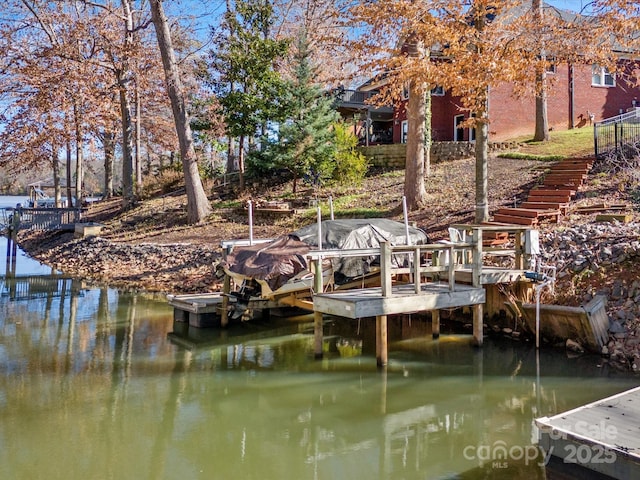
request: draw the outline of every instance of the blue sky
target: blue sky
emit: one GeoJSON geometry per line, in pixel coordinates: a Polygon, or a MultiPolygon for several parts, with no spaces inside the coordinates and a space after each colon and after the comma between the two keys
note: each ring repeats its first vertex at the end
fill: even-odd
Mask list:
{"type": "Polygon", "coordinates": [[[576,11],[580,11],[583,7],[589,3],[589,0],[546,0],[546,4],[547,3],[551,4],[563,9],[571,10],[576,11]]]}

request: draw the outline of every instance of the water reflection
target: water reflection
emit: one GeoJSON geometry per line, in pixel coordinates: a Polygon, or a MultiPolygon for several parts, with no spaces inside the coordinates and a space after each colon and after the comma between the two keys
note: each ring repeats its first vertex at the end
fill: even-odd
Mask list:
{"type": "Polygon", "coordinates": [[[306,321],[244,324],[223,331],[190,329],[173,322],[173,313],[162,298],[88,287],[65,278],[53,283],[50,272],[45,277],[54,294],[42,294],[44,282],[0,297],[0,477],[63,479],[112,478],[184,479],[238,478],[259,479],[304,478],[310,479],[544,478],[543,458],[527,459],[512,455],[497,462],[478,453],[502,446],[532,448],[532,418],[550,415],[634,386],[635,379],[606,368],[592,356],[570,358],[556,351],[547,351],[538,359],[534,348],[503,339],[490,339],[482,350],[472,349],[469,335],[443,334],[438,342],[431,339],[426,321],[401,317],[390,323],[390,365],[383,374],[376,369],[374,321],[334,321],[326,325],[326,358],[313,361],[312,325],[306,321]]]}

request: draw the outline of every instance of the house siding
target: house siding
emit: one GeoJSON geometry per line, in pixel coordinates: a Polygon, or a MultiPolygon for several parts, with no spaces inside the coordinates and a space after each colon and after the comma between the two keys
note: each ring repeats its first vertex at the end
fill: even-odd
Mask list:
{"type": "MultiPolygon", "coordinates": [[[[633,99],[640,100],[640,86],[629,84],[617,77],[615,87],[592,86],[592,69],[590,65],[574,66],[572,73],[568,65],[558,65],[555,73],[549,73],[550,85],[547,102],[548,125],[553,130],[588,127],[592,124],[589,114],[594,114],[594,122],[620,114],[633,106],[633,99]],[[571,112],[571,96],[570,85],[573,73],[573,119],[571,112]]],[[[502,84],[490,88],[489,107],[490,126],[489,124],[490,141],[500,141],[526,135],[533,135],[535,128],[535,99],[532,93],[528,95],[515,95],[512,84],[502,84]]],[[[459,99],[446,94],[442,96],[432,96],[432,137],[434,141],[452,141],[454,137],[454,117],[462,113],[459,99]]],[[[401,121],[406,120],[405,101],[395,109],[393,143],[401,143],[401,121]]],[[[465,129],[464,140],[468,140],[469,131],[465,129]]]]}

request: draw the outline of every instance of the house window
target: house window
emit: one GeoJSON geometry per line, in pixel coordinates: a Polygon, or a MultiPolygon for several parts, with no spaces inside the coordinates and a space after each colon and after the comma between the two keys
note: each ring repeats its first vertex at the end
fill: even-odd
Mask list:
{"type": "Polygon", "coordinates": [[[406,84],[403,86],[402,95],[402,100],[408,100],[409,98],[409,88],[408,84],[406,84]]]}
{"type": "Polygon", "coordinates": [[[444,96],[445,94],[444,88],[441,86],[437,86],[431,90],[431,95],[434,96],[444,96]]]}
{"type": "Polygon", "coordinates": [[[403,120],[401,126],[401,143],[405,143],[407,142],[408,128],[408,120],[403,120]]]}
{"type": "Polygon", "coordinates": [[[456,115],[454,118],[454,141],[464,141],[464,128],[460,126],[464,121],[466,116],[462,115],[456,115]]]}
{"type": "MultiPolygon", "coordinates": [[[[476,138],[476,133],[475,126],[469,128],[469,137],[468,137],[470,142],[475,142],[476,138]]],[[[474,113],[470,116],[474,117],[477,115],[474,113]]]]}
{"type": "Polygon", "coordinates": [[[609,72],[607,68],[594,65],[592,68],[592,86],[598,86],[611,87],[615,86],[615,76],[609,72]]]}

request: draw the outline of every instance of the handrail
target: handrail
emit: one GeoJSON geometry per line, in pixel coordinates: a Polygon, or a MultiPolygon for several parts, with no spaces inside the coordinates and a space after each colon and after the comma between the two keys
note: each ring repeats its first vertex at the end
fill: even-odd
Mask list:
{"type": "Polygon", "coordinates": [[[418,245],[391,245],[387,242],[381,242],[381,248],[314,250],[306,254],[314,266],[315,279],[314,290],[322,292],[322,273],[321,264],[322,260],[338,257],[354,257],[377,256],[381,257],[380,261],[382,293],[384,297],[392,295],[392,274],[407,273],[412,274],[415,293],[420,293],[422,285],[422,273],[447,273],[449,291],[455,291],[455,272],[464,268],[467,264],[458,264],[454,261],[456,252],[472,249],[474,253],[474,260],[472,264],[474,286],[480,286],[476,279],[480,278],[481,262],[476,259],[477,254],[481,258],[481,244],[473,243],[432,244],[418,245]],[[449,250],[449,261],[442,265],[421,265],[421,258],[428,252],[441,252],[449,250]],[[413,254],[408,267],[392,267],[391,255],[413,254]]]}

